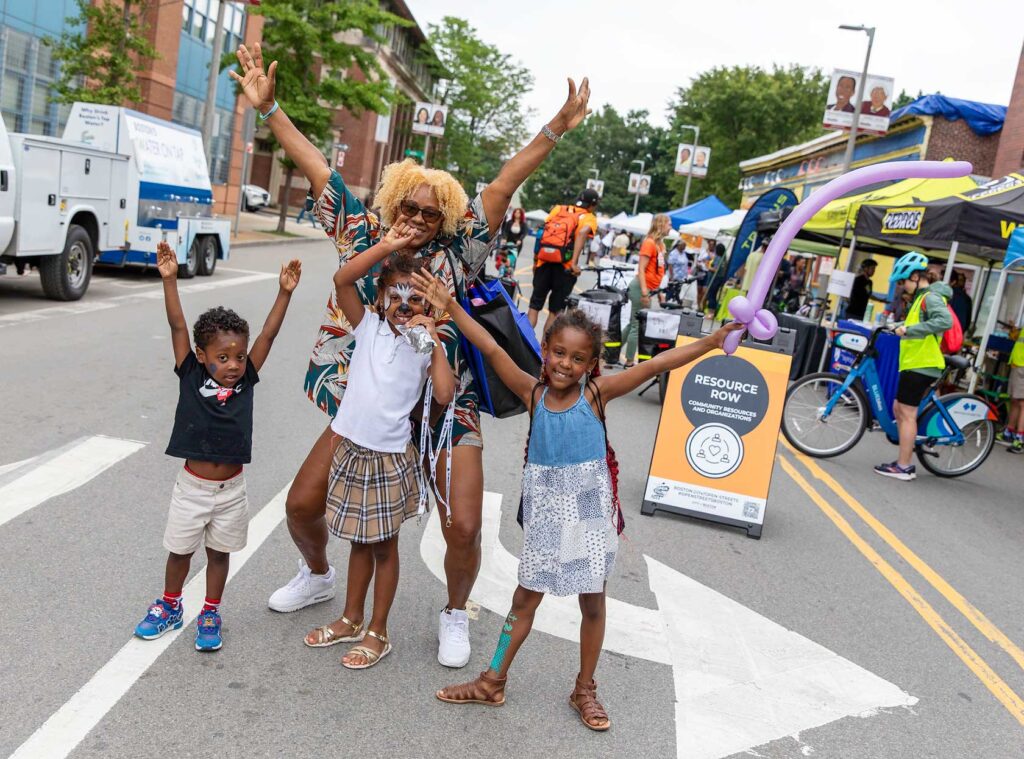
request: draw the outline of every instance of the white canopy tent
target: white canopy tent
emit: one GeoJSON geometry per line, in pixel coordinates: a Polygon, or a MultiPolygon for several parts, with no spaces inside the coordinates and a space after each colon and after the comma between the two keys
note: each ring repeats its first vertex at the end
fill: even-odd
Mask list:
{"type": "Polygon", "coordinates": [[[527,212],[524,217],[530,221],[534,221],[542,223],[546,221],[548,214],[548,212],[541,209],[538,209],[527,212]]]}
{"type": "Polygon", "coordinates": [[[736,210],[731,213],[697,222],[682,225],[678,228],[679,234],[698,236],[707,239],[714,239],[724,230],[730,230],[739,226],[747,212],[743,210],[736,210]]]}
{"type": "MultiPolygon", "coordinates": [[[[983,363],[989,340],[995,329],[1008,278],[1015,275],[1024,275],[1024,227],[1018,227],[1011,235],[993,298],[989,308],[979,347],[974,362],[974,372],[969,385],[969,392],[974,392],[979,378],[978,373],[983,363]]],[[[1015,323],[1020,326],[1020,312],[1015,323]]],[[[1024,311],[1023,303],[1020,311],[1024,311]]]]}

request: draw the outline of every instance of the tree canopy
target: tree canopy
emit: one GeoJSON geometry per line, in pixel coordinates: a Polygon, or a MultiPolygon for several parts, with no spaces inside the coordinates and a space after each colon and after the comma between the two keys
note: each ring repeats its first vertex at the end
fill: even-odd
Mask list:
{"type": "Polygon", "coordinates": [[[87,102],[119,106],[141,102],[142,96],[136,75],[140,66],[158,56],[156,49],[149,40],[146,27],[141,19],[142,3],[125,0],[94,5],[90,0],[77,0],[78,14],[68,19],[68,29],[57,38],[47,37],[43,42],[53,48],[53,58],[60,64],[59,77],[53,86],[52,100],[62,103],[87,102]]]}
{"type": "Polygon", "coordinates": [[[444,138],[435,142],[432,154],[432,165],[449,170],[458,177],[471,194],[477,181],[488,181],[494,178],[503,163],[526,138],[526,121],[530,114],[523,104],[523,97],[533,86],[533,75],[509,55],[481,39],[476,29],[463,19],[447,16],[438,25],[429,25],[429,41],[436,58],[428,62],[439,81],[435,100],[449,108],[444,138]]]}

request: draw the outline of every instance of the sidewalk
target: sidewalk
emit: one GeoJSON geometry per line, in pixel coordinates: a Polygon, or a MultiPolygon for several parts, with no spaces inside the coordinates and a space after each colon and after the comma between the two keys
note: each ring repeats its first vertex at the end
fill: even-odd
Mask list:
{"type": "Polygon", "coordinates": [[[286,230],[284,234],[277,233],[278,209],[264,209],[259,212],[242,212],[239,219],[238,232],[231,237],[231,247],[241,247],[260,244],[305,241],[306,239],[327,240],[320,222],[314,227],[310,222],[307,214],[300,225],[294,221],[299,208],[293,207],[286,222],[286,230]]]}

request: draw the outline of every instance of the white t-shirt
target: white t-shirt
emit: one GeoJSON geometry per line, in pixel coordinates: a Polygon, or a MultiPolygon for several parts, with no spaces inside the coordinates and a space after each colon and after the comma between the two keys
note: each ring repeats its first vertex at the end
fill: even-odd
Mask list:
{"type": "Polygon", "coordinates": [[[421,400],[432,356],[417,353],[405,339],[395,334],[389,324],[374,312],[368,310],[353,332],[356,344],[350,363],[347,387],[331,425],[333,431],[360,446],[379,452],[400,453],[405,451],[412,438],[409,415],[421,400]]]}

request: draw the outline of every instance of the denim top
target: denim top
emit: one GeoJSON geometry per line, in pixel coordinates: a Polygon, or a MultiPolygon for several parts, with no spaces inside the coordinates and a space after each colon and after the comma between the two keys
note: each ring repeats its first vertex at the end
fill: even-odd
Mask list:
{"type": "Polygon", "coordinates": [[[546,387],[534,411],[527,461],[531,464],[546,466],[567,466],[597,460],[604,460],[606,456],[606,441],[604,427],[587,400],[582,387],[578,401],[565,411],[551,411],[545,405],[547,391],[546,387]]]}

